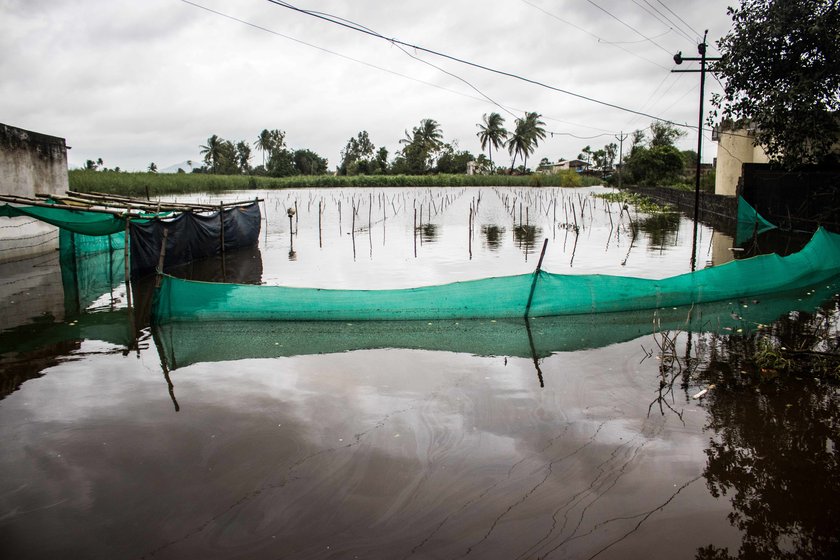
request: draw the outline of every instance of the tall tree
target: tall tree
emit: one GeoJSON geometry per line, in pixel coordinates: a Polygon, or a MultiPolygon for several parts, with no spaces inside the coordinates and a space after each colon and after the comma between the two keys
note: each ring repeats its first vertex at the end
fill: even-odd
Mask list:
{"type": "Polygon", "coordinates": [[[268,129],[263,129],[260,133],[254,145],[258,149],[262,152],[263,160],[263,168],[266,164],[266,154],[271,152],[272,146],[272,135],[268,129]]]}
{"type": "Polygon", "coordinates": [[[236,145],[236,163],[242,173],[249,173],[250,169],[251,150],[249,144],[244,141],[239,141],[236,145]]]}
{"type": "Polygon", "coordinates": [[[685,136],[685,132],[668,123],[656,121],[650,125],[651,138],[649,142],[649,147],[652,148],[663,146],[673,146],[677,140],[685,136]]]}
{"type": "Polygon", "coordinates": [[[541,119],[542,115],[535,112],[526,112],[524,118],[520,119],[516,118],[516,127],[508,142],[508,150],[513,156],[511,167],[512,172],[517,154],[522,155],[524,163],[523,166],[527,169],[527,157],[534,152],[538,146],[540,141],[546,137],[545,124],[541,119]]]}
{"type": "Polygon", "coordinates": [[[405,138],[399,141],[406,146],[402,150],[406,170],[411,173],[425,173],[432,167],[438,154],[443,146],[443,134],[439,124],[435,119],[422,119],[419,126],[413,128],[410,135],[406,130],[405,138]]]}
{"type": "Polygon", "coordinates": [[[517,118],[515,122],[515,129],[509,136],[507,144],[509,154],[512,155],[511,168],[511,173],[515,168],[515,162],[518,155],[522,155],[524,158],[530,147],[530,141],[527,130],[527,126],[524,119],[517,118]]]}
{"type": "Polygon", "coordinates": [[[832,148],[840,136],[838,117],[840,106],[840,5],[837,0],[740,0],[740,7],[727,9],[733,21],[732,30],[717,42],[722,59],[711,67],[725,82],[723,96],[713,96],[712,102],[724,118],[751,125],[755,132],[755,141],[763,147],[771,159],[790,166],[802,163],[817,163],[831,158],[832,148]]]}
{"type": "Polygon", "coordinates": [[[224,140],[215,134],[207,139],[206,145],[201,145],[200,148],[201,149],[200,154],[204,156],[204,161],[210,166],[213,173],[217,173],[217,166],[221,148],[221,144],[224,140]]]}
{"type": "Polygon", "coordinates": [[[493,148],[498,149],[505,144],[509,132],[503,127],[504,119],[499,113],[493,112],[492,113],[483,115],[483,123],[478,123],[479,132],[477,133],[481,146],[482,150],[488,149],[491,170],[493,168],[492,153],[493,148]]]}

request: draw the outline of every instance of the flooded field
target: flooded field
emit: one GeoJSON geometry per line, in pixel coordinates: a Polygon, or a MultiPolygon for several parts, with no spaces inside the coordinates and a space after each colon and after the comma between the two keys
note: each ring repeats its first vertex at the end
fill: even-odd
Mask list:
{"type": "MultiPolygon", "coordinates": [[[[0,552],[7,558],[372,558],[395,559],[678,558],[832,558],[838,553],[840,400],[836,386],[811,376],[784,377],[780,367],[758,367],[756,357],[772,341],[815,354],[837,341],[837,284],[831,282],[795,293],[681,309],[522,321],[450,321],[401,323],[251,323],[147,325],[153,279],[133,284],[133,309],[127,309],[122,256],[117,252],[62,272],[57,254],[0,267],[0,391],[0,552]]],[[[542,267],[550,272],[659,278],[690,271],[692,223],[678,213],[651,215],[593,196],[609,189],[314,189],[230,194],[229,199],[265,198],[260,247],[173,269],[175,276],[212,281],[333,288],[396,288],[532,272],[545,239],[549,239],[542,267]]],[[[779,243],[761,238],[744,252],[732,251],[732,238],[701,225],[698,234],[698,267],[721,265],[735,256],[779,243]]],[[[807,239],[784,239],[785,251],[797,250],[807,239]]]]}

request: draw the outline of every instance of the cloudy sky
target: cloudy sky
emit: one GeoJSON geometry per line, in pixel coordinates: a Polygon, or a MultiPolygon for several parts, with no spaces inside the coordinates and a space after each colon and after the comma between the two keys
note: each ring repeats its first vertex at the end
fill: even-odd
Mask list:
{"type": "MultiPolygon", "coordinates": [[[[513,128],[513,119],[528,110],[541,113],[551,134],[538,148],[531,161],[575,157],[584,145],[600,148],[620,132],[648,127],[651,119],[415,50],[409,49],[261,0],[0,0],[0,122],[68,139],[70,167],[102,157],[106,166],[139,171],[153,161],[160,168],[199,157],[199,147],[212,133],[233,141],[254,141],[262,128],[285,130],[289,147],[313,149],[335,166],[347,139],[366,129],[375,144],[396,152],[404,132],[428,117],[440,122],[445,140],[478,154],[477,125],[484,113],[499,111],[513,128]]],[[[382,35],[533,80],[566,91],[682,123],[697,125],[699,74],[672,74],[674,52],[697,57],[698,32],[708,29],[711,45],[731,28],[726,9],[734,0],[291,0],[294,6],[350,20],[382,35]]],[[[689,130],[680,147],[696,149],[696,130],[689,130]]],[[[715,144],[704,142],[704,160],[711,161],[715,144]]],[[[493,157],[498,164],[511,163],[506,152],[493,157]]],[[[721,90],[715,80],[707,80],[707,92],[721,90]]],[[[262,162],[255,151],[254,165],[262,162]]]]}

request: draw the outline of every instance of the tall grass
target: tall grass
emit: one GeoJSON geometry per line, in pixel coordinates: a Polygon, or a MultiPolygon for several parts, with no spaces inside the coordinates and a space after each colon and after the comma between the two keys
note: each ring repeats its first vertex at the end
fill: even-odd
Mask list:
{"type": "Polygon", "coordinates": [[[238,175],[186,174],[123,173],[71,170],[69,174],[69,183],[72,190],[83,192],[98,192],[140,197],[188,193],[214,193],[228,191],[320,187],[415,187],[450,186],[454,187],[473,186],[552,186],[575,187],[601,183],[588,177],[582,177],[573,171],[549,175],[512,176],[504,175],[424,175],[420,176],[390,175],[335,176],[329,175],[301,176],[278,178],[238,175]]]}

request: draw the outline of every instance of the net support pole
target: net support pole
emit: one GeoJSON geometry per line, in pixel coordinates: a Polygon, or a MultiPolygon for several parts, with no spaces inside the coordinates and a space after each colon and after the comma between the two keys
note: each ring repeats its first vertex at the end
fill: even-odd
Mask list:
{"type": "Polygon", "coordinates": [[[525,310],[524,316],[527,320],[529,314],[538,278],[540,273],[543,260],[547,247],[548,241],[548,237],[544,241],[543,245],[536,269],[535,270],[525,310]]]}
{"type": "Polygon", "coordinates": [[[126,213],[125,222],[124,258],[125,280],[127,304],[130,311],[132,304],[130,280],[130,255],[129,251],[130,237],[130,216],[126,213]]]}
{"type": "Polygon", "coordinates": [[[168,235],[168,228],[163,228],[163,238],[161,244],[161,248],[159,254],[159,259],[157,269],[156,288],[160,288],[164,268],[164,264],[166,252],[167,239],[168,235]]]}

